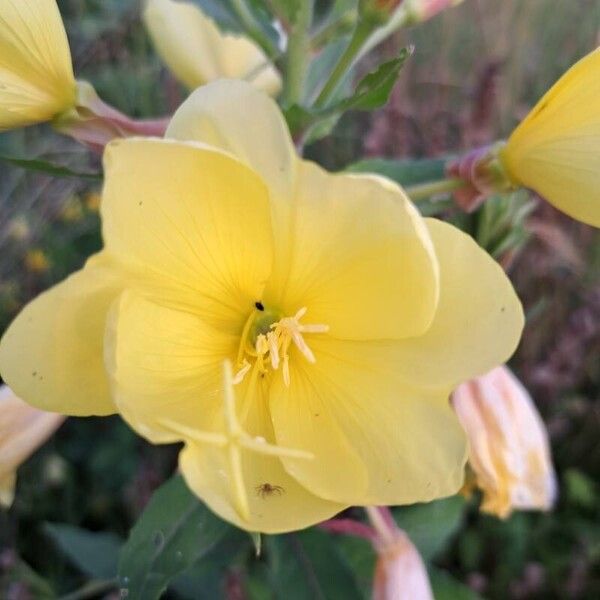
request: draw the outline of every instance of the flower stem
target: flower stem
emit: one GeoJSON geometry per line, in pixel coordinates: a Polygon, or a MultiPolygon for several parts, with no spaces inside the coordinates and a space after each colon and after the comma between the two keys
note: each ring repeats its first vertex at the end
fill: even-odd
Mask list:
{"type": "Polygon", "coordinates": [[[462,179],[452,178],[405,187],[404,190],[409,197],[414,203],[437,195],[449,193],[461,188],[467,184],[462,179]]]}
{"type": "Polygon", "coordinates": [[[359,537],[367,540],[373,542],[377,535],[375,531],[370,527],[362,522],[351,519],[330,519],[319,524],[318,527],[331,533],[351,535],[355,537],[359,537]]]}
{"type": "Polygon", "coordinates": [[[388,507],[366,506],[365,510],[373,528],[377,533],[378,539],[382,542],[386,542],[393,541],[395,536],[395,532],[397,528],[388,507]]]}
{"type": "Polygon", "coordinates": [[[295,20],[291,27],[289,34],[286,58],[286,72],[283,95],[283,102],[285,106],[291,106],[301,102],[304,91],[304,86],[310,52],[310,29],[313,17],[313,0],[305,0],[299,4],[295,20]]]}
{"type": "Polygon", "coordinates": [[[339,60],[322,90],[315,103],[315,108],[322,108],[327,105],[338,89],[343,79],[354,64],[361,53],[364,44],[371,34],[373,29],[372,23],[368,21],[358,21],[348,45],[339,60]]]}

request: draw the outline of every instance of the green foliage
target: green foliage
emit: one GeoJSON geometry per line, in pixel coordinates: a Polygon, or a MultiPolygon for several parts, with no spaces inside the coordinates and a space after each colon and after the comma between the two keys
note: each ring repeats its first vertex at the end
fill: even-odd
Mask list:
{"type": "MultiPolygon", "coordinates": [[[[329,134],[341,116],[349,110],[372,111],[385,105],[388,100],[402,68],[408,58],[412,53],[412,48],[404,48],[397,57],[380,65],[373,71],[368,74],[360,81],[351,95],[337,100],[325,107],[312,107],[300,106],[296,104],[288,108],[284,112],[288,125],[293,133],[303,132],[308,141],[313,142],[329,134]]],[[[330,51],[323,55],[322,62],[334,62],[342,46],[332,46],[330,51]]],[[[326,70],[321,65],[320,69],[326,70]]]]}
{"type": "Polygon", "coordinates": [[[150,600],[159,598],[173,578],[210,553],[228,534],[230,527],[220,520],[191,493],[181,477],[176,475],[157,491],[132,530],[121,552],[118,571],[121,590],[131,599],[150,600]]]}
{"type": "Polygon", "coordinates": [[[458,495],[424,504],[417,504],[400,508],[394,510],[394,515],[399,527],[405,531],[418,549],[426,562],[432,560],[445,549],[452,536],[456,534],[461,525],[464,513],[465,501],[463,497],[458,495]]]}
{"type": "Polygon", "coordinates": [[[31,171],[44,173],[56,177],[64,177],[85,179],[95,181],[102,181],[102,174],[98,173],[94,173],[78,172],[66,166],[58,165],[46,160],[40,159],[34,159],[20,158],[0,155],[0,160],[22,168],[31,171]]]}
{"type": "Polygon", "coordinates": [[[76,567],[83,573],[93,578],[100,579],[113,579],[117,574],[118,555],[123,542],[116,534],[104,532],[94,533],[71,525],[54,523],[46,523],[44,529],[55,545],[69,560],[76,567]]]}
{"type": "Polygon", "coordinates": [[[339,598],[346,600],[360,600],[364,598],[354,572],[330,535],[317,529],[313,528],[308,530],[292,534],[277,536],[265,536],[264,544],[265,562],[257,564],[251,573],[251,582],[250,587],[252,600],[261,600],[271,598],[290,600],[303,600],[307,599],[324,600],[339,598]]]}

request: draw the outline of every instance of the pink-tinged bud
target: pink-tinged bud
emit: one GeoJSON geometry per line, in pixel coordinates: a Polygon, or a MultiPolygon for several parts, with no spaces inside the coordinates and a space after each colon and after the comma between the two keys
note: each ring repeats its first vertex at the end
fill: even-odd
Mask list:
{"type": "Polygon", "coordinates": [[[396,530],[393,540],[376,546],[378,554],[373,585],[373,600],[433,600],[433,596],[425,566],[419,553],[406,534],[400,530],[396,530]]]}
{"type": "Polygon", "coordinates": [[[446,168],[446,172],[449,177],[460,179],[466,183],[453,193],[456,204],[466,212],[473,212],[491,195],[508,191],[515,188],[507,176],[498,157],[504,143],[500,142],[492,145],[479,148],[470,151],[458,159],[449,163],[446,168]]]}
{"type": "Polygon", "coordinates": [[[422,22],[427,21],[446,9],[460,4],[463,0],[406,0],[409,4],[408,9],[409,10],[412,22],[422,22]]]}
{"type": "Polygon", "coordinates": [[[69,136],[98,153],[102,153],[106,145],[113,139],[136,136],[142,136],[163,137],[170,118],[165,118],[150,120],[135,120],[125,115],[103,101],[97,94],[92,86],[86,82],[80,80],[77,84],[77,98],[75,106],[71,109],[63,113],[53,121],[54,128],[61,133],[69,136]]]}
{"type": "Polygon", "coordinates": [[[426,568],[418,551],[405,532],[397,527],[388,507],[365,507],[375,535],[371,541],[378,556],[375,571],[373,585],[373,600],[434,600],[426,568]]]}
{"type": "Polygon", "coordinates": [[[0,386],[0,506],[11,506],[13,499],[17,468],[28,458],[49,438],[65,419],[63,415],[48,413],[32,407],[22,401],[6,386],[0,386]]]}
{"type": "Polygon", "coordinates": [[[397,10],[403,3],[403,0],[359,0],[359,10],[362,18],[368,18],[385,23],[397,10]]]}
{"type": "Polygon", "coordinates": [[[459,419],[467,434],[470,445],[469,464],[475,474],[477,485],[483,492],[483,500],[481,510],[505,519],[514,509],[527,509],[548,510],[553,506],[557,493],[556,476],[552,465],[548,437],[544,424],[525,388],[506,366],[499,366],[483,376],[462,384],[453,393],[452,402],[459,419]]]}

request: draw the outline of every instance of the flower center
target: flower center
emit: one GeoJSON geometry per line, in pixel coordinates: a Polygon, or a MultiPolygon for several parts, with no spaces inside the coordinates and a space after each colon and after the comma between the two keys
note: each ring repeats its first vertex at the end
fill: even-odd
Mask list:
{"type": "Polygon", "coordinates": [[[258,302],[254,305],[257,309],[250,314],[243,329],[237,359],[238,370],[233,381],[234,385],[240,383],[253,366],[256,366],[260,374],[264,376],[270,368],[276,371],[281,365],[284,381],[287,387],[290,383],[289,356],[290,347],[293,343],[305,358],[311,363],[316,362],[315,356],[304,339],[303,334],[310,333],[326,333],[329,329],[329,325],[313,324],[302,324],[300,321],[307,311],[306,307],[301,308],[293,317],[287,317],[277,311],[265,308],[262,303],[258,302]]]}

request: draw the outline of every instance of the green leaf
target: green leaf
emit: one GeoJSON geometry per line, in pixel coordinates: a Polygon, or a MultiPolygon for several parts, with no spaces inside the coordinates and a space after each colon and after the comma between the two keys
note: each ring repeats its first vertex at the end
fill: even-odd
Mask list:
{"type": "Polygon", "coordinates": [[[344,112],[350,110],[354,110],[371,111],[384,106],[387,102],[399,75],[400,71],[408,58],[413,52],[413,47],[407,47],[402,50],[397,58],[393,59],[382,64],[374,71],[365,76],[359,83],[353,95],[349,98],[343,100],[330,109],[339,112],[344,112]]]}
{"type": "Polygon", "coordinates": [[[213,19],[221,30],[239,33],[244,31],[228,0],[191,0],[192,3],[197,5],[206,15],[213,19]]]}
{"type": "Polygon", "coordinates": [[[481,597],[474,591],[454,578],[446,572],[442,570],[431,567],[428,570],[433,594],[436,600],[481,600],[481,597]]]}
{"type": "MultiPolygon", "coordinates": [[[[386,104],[403,65],[412,52],[412,48],[404,48],[398,57],[383,64],[362,79],[351,96],[340,100],[325,108],[318,108],[295,105],[289,107],[284,110],[284,114],[290,129],[293,133],[304,131],[310,142],[327,135],[340,118],[342,114],[350,110],[372,111],[386,104]]],[[[339,51],[339,47],[331,45],[331,54],[323,54],[323,64],[330,60],[339,51]]],[[[311,70],[311,80],[316,78],[311,70]]]]}
{"type": "Polygon", "coordinates": [[[292,24],[295,22],[298,11],[301,7],[301,3],[306,0],[269,0],[269,3],[272,7],[276,15],[287,22],[287,24],[292,24]]]}
{"type": "Polygon", "coordinates": [[[360,172],[375,173],[386,176],[403,186],[409,186],[443,179],[445,175],[445,166],[447,158],[424,159],[416,160],[403,159],[399,160],[374,158],[376,159],[366,159],[350,165],[347,170],[351,172],[360,172]]]}
{"type": "MultiPolygon", "coordinates": [[[[304,600],[308,598],[316,600],[326,600],[334,598],[342,598],[346,600],[363,600],[364,598],[351,567],[337,547],[330,535],[316,528],[312,528],[298,533],[278,536],[265,536],[264,542],[265,550],[264,554],[267,560],[264,575],[275,598],[289,600],[304,600]]],[[[254,583],[254,589],[261,587],[254,583]]]]}
{"type": "MultiPolygon", "coordinates": [[[[417,160],[407,159],[396,160],[375,158],[362,160],[347,167],[348,172],[377,173],[395,181],[405,187],[441,180],[445,177],[445,167],[448,157],[431,159],[421,159],[417,160]]],[[[441,213],[452,206],[452,199],[447,200],[419,200],[418,205],[419,210],[423,216],[433,216],[441,213]]]]}
{"type": "Polygon", "coordinates": [[[208,555],[204,556],[169,584],[169,591],[174,591],[182,600],[195,600],[199,598],[224,598],[224,582],[227,571],[231,569],[237,557],[247,555],[249,546],[247,533],[231,527],[226,535],[208,555]]]}
{"type": "Polygon", "coordinates": [[[458,531],[463,519],[465,499],[459,495],[423,504],[418,504],[394,509],[394,515],[399,527],[406,532],[421,554],[426,562],[430,561],[443,551],[454,534],[458,531]]]}
{"type": "Polygon", "coordinates": [[[219,519],[191,493],[181,477],[177,474],[157,490],[133,529],[121,553],[118,572],[122,590],[127,596],[128,600],[154,600],[159,598],[172,579],[209,554],[224,538],[227,533],[231,531],[231,527],[219,519]]]}
{"type": "Polygon", "coordinates": [[[52,540],[56,546],[69,560],[75,566],[84,574],[97,579],[111,579],[117,576],[117,564],[119,551],[123,541],[116,534],[101,532],[97,533],[69,525],[57,523],[46,523],[43,530],[52,540]]]}
{"type": "Polygon", "coordinates": [[[27,170],[32,171],[40,172],[57,177],[71,177],[98,181],[102,180],[102,174],[98,173],[84,173],[75,171],[65,166],[56,164],[40,159],[25,159],[0,155],[0,161],[4,161],[27,170]]]}

